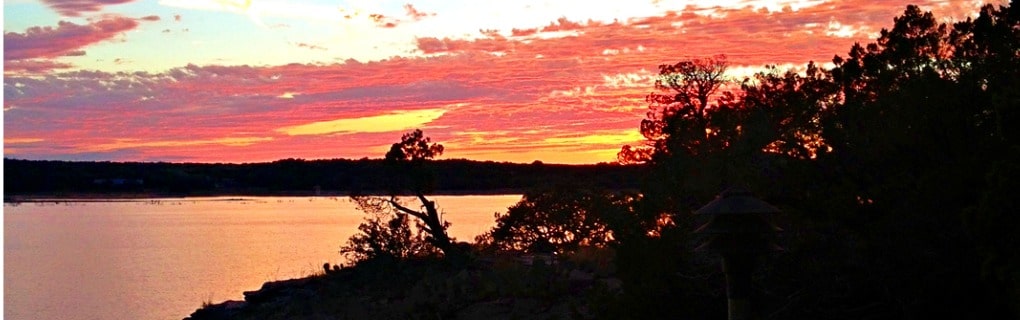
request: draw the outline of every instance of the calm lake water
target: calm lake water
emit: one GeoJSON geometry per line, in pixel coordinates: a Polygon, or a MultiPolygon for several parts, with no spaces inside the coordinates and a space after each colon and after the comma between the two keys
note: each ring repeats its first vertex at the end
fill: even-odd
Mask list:
{"type": "MultiPolygon", "coordinates": [[[[242,292],[258,289],[264,282],[305,276],[320,271],[323,263],[343,263],[338,250],[356,230],[363,216],[347,198],[310,197],[225,197],[145,200],[126,202],[92,202],[28,203],[4,206],[4,319],[182,319],[204,303],[243,299],[242,292]]],[[[439,196],[433,197],[451,223],[450,234],[458,239],[470,241],[494,225],[494,212],[502,212],[520,199],[519,195],[495,196],[439,196]]]]}

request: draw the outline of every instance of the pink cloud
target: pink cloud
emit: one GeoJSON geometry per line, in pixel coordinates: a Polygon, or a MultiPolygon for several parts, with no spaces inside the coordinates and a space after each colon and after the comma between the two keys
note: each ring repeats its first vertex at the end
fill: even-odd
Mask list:
{"type": "Polygon", "coordinates": [[[431,16],[435,16],[435,13],[428,13],[420,11],[410,4],[405,4],[404,7],[406,11],[408,17],[415,21],[418,21],[431,16]]]}
{"type": "Polygon", "coordinates": [[[4,60],[4,66],[5,72],[14,72],[37,73],[47,72],[56,69],[64,69],[73,67],[69,64],[45,60],[4,60]]]}
{"type": "Polygon", "coordinates": [[[127,3],[135,0],[42,0],[42,2],[59,13],[64,16],[73,17],[81,16],[82,13],[99,11],[106,6],[127,3]]]}
{"type": "Polygon", "coordinates": [[[4,34],[4,60],[16,60],[38,58],[51,58],[78,52],[80,48],[96,43],[110,39],[126,31],[136,28],[139,24],[135,19],[120,17],[111,17],[84,25],[79,25],[71,22],[63,21],[59,22],[57,27],[34,27],[27,29],[25,33],[8,32],[4,34]]]}

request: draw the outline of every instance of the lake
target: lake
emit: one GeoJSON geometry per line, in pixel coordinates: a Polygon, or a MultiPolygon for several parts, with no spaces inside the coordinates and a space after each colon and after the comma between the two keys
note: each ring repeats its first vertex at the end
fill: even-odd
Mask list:
{"type": "MultiPolygon", "coordinates": [[[[156,199],[109,202],[43,202],[4,206],[4,319],[182,319],[206,302],[243,299],[242,292],[258,289],[264,282],[307,276],[321,271],[323,263],[344,263],[338,249],[355,233],[364,215],[346,198],[322,197],[214,197],[208,198],[156,199]]],[[[484,196],[432,196],[451,224],[450,235],[468,242],[494,225],[494,215],[520,200],[520,195],[488,195],[484,196]]]]}

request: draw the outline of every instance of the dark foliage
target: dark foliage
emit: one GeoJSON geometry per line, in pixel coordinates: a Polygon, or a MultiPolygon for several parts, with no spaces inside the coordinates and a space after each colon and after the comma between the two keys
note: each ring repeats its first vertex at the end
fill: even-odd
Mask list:
{"type": "MultiPolygon", "coordinates": [[[[659,237],[620,245],[620,262],[654,266],[654,254],[646,252],[655,242],[656,251],[687,252],[694,241],[688,235],[697,222],[690,213],[728,185],[746,185],[768,201],[781,207],[786,251],[765,257],[755,282],[761,300],[757,307],[764,318],[985,318],[1010,313],[1018,317],[1018,264],[1014,234],[1020,234],[1016,219],[1015,190],[1020,100],[1020,5],[1014,2],[1006,7],[985,6],[976,19],[948,24],[912,5],[874,43],[853,45],[847,56],[835,56],[831,70],[810,63],[803,73],[784,72],[771,68],[742,82],[739,91],[716,93],[703,83],[719,82],[719,59],[691,60],[661,67],[660,79],[649,99],[651,112],[640,128],[649,141],[645,147],[625,147],[620,158],[651,164],[650,180],[642,189],[644,199],[637,209],[671,214],[675,227],[659,237]]],[[[676,272],[696,280],[662,289],[639,279],[654,278],[649,269],[621,267],[621,276],[646,285],[630,289],[621,300],[637,303],[653,296],[675,301],[698,301],[707,292],[698,286],[720,280],[698,267],[700,258],[679,253],[676,262],[653,272],[676,272]]]]}
{"type": "Polygon", "coordinates": [[[581,187],[563,185],[527,192],[518,203],[510,207],[505,214],[496,214],[496,225],[492,230],[476,239],[480,243],[493,246],[500,250],[523,252],[562,253],[574,252],[582,247],[600,247],[605,246],[615,240],[613,227],[622,228],[634,222],[626,203],[634,198],[581,187]]]}
{"type": "Polygon", "coordinates": [[[382,259],[387,260],[399,260],[434,256],[438,254],[437,250],[429,244],[421,228],[411,228],[407,214],[393,214],[389,211],[377,207],[369,208],[359,205],[360,209],[366,213],[364,220],[358,227],[359,233],[351,237],[346,245],[341,248],[340,252],[350,261],[361,261],[382,259]]]}

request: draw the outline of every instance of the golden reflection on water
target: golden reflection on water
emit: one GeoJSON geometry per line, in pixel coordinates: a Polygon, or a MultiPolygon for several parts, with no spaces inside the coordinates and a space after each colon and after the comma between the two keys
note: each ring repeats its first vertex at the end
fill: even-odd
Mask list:
{"type": "MultiPolygon", "coordinates": [[[[263,282],[305,276],[320,271],[323,263],[344,263],[337,250],[357,229],[363,215],[346,198],[310,197],[227,197],[147,200],[125,202],[29,203],[4,208],[4,319],[181,319],[204,303],[243,298],[242,291],[258,289],[263,282]]],[[[499,196],[441,196],[433,197],[451,224],[450,235],[467,242],[493,226],[493,212],[501,212],[520,199],[519,195],[499,196]]]]}

